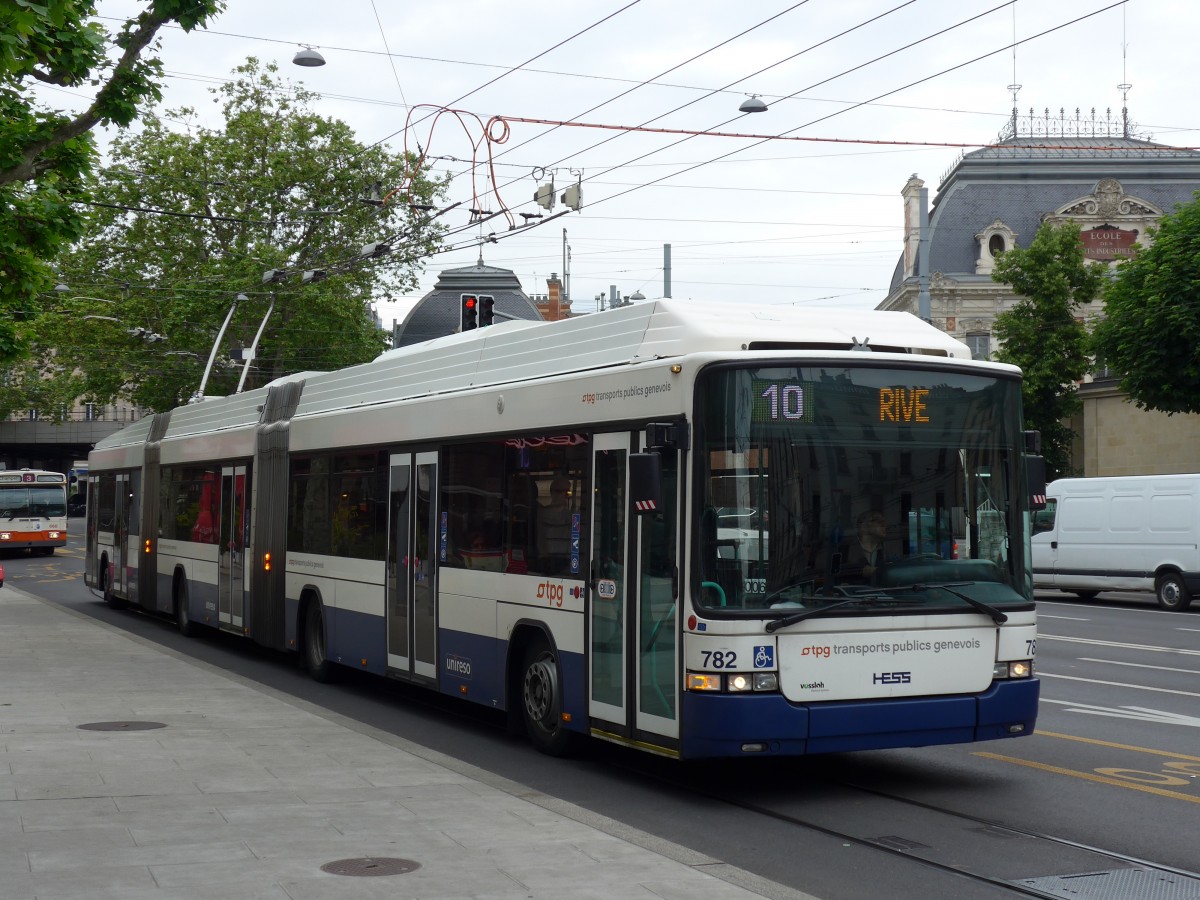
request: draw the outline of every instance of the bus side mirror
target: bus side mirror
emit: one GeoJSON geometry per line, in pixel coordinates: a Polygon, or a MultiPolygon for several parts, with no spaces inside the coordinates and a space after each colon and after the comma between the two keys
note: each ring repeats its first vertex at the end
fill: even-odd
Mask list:
{"type": "Polygon", "coordinates": [[[1023,456],[1030,499],[1030,509],[1035,511],[1046,509],[1046,492],[1047,488],[1045,458],[1039,455],[1025,454],[1023,456]]]}
{"type": "Polygon", "coordinates": [[[654,452],[629,454],[630,492],[634,512],[639,515],[658,513],[662,505],[662,461],[661,454],[654,452]]]}

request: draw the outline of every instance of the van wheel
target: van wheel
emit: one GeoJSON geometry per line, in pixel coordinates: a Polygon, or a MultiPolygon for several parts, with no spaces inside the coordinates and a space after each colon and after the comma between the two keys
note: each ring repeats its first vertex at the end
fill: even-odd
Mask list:
{"type": "Polygon", "coordinates": [[[524,656],[521,693],[523,715],[527,732],[534,746],[541,752],[554,756],[567,755],[573,747],[575,735],[566,728],[561,717],[563,702],[561,677],[557,658],[545,639],[534,639],[529,645],[524,656]]]}
{"type": "Polygon", "coordinates": [[[1156,580],[1156,597],[1159,605],[1164,609],[1172,611],[1182,611],[1187,609],[1191,602],[1191,596],[1187,591],[1180,575],[1171,571],[1159,576],[1156,580]]]}
{"type": "Polygon", "coordinates": [[[1070,592],[1073,593],[1082,600],[1087,601],[1093,600],[1098,595],[1099,591],[1093,590],[1078,590],[1070,592]]]}

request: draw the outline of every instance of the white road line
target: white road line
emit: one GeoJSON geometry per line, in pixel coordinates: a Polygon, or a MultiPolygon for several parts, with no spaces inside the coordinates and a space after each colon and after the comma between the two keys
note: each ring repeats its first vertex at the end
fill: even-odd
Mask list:
{"type": "Polygon", "coordinates": [[[1191,727],[1200,727],[1200,718],[1175,714],[1169,712],[1139,707],[1125,707],[1115,708],[1072,703],[1065,701],[1044,699],[1040,702],[1062,705],[1068,707],[1067,711],[1093,715],[1097,715],[1163,724],[1185,725],[1191,727]]]}
{"type": "MultiPolygon", "coordinates": [[[[1176,695],[1196,697],[1200,698],[1200,693],[1194,692],[1135,685],[1124,683],[1103,681],[1082,677],[1052,674],[1036,671],[1037,677],[1042,679],[1047,678],[1077,681],[1096,685],[1100,685],[1176,695]]],[[[1062,701],[1054,701],[1043,698],[1041,702],[1064,702],[1062,701]]]]}
{"type": "Polygon", "coordinates": [[[1079,658],[1080,661],[1086,661],[1119,666],[1133,667],[1153,670],[1174,672],[1195,675],[1200,675],[1200,670],[1178,668],[1117,661],[1092,658],[1079,658]]]}
{"type": "Polygon", "coordinates": [[[1154,652],[1171,653],[1183,655],[1200,656],[1200,650],[1194,650],[1117,642],[1038,633],[1038,639],[1103,646],[1154,652]]]}

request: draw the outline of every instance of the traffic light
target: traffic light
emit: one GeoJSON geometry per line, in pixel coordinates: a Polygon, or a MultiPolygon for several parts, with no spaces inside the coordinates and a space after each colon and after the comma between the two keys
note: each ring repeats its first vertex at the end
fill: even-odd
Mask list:
{"type": "Polygon", "coordinates": [[[552,177],[549,181],[538,186],[533,198],[538,205],[548,210],[552,209],[555,201],[555,189],[552,177]]]}
{"type": "Polygon", "coordinates": [[[473,294],[461,294],[461,317],[460,322],[462,331],[472,330],[478,327],[478,297],[473,294]]]}
{"type": "Polygon", "coordinates": [[[495,315],[494,310],[495,301],[493,295],[478,295],[479,309],[479,327],[486,327],[494,324],[494,319],[495,315]]]}

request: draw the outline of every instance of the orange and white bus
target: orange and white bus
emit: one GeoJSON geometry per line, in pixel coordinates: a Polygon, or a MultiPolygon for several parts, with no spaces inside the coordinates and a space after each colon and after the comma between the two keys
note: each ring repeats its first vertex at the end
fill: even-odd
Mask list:
{"type": "Polygon", "coordinates": [[[27,469],[0,472],[0,548],[29,548],[31,552],[52,555],[57,547],[65,546],[67,539],[67,477],[64,473],[27,469]]]}

